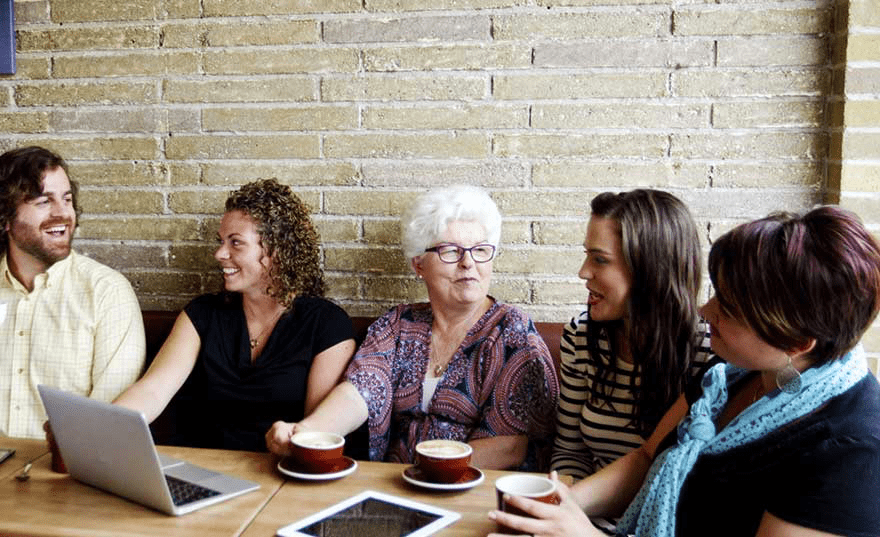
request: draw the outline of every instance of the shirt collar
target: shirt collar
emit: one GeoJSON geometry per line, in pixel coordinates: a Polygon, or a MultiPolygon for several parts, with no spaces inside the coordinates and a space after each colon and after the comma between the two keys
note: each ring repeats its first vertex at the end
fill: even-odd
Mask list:
{"type": "MultiPolygon", "coordinates": [[[[60,279],[67,268],[72,262],[75,252],[71,249],[70,254],[65,258],[53,264],[44,272],[36,275],[34,279],[34,289],[49,287],[60,279]]],[[[28,292],[24,286],[10,271],[7,260],[9,253],[5,253],[0,260],[0,277],[2,277],[4,285],[11,287],[17,291],[27,294],[28,292]]]]}

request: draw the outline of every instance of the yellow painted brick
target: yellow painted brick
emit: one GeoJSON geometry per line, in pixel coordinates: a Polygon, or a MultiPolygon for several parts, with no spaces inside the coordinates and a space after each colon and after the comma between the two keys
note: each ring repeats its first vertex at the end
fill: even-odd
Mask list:
{"type": "Polygon", "coordinates": [[[494,268],[497,273],[524,274],[560,274],[569,275],[576,274],[582,259],[576,259],[568,253],[568,249],[562,249],[548,247],[539,249],[520,249],[506,248],[499,254],[494,262],[494,268]]]}
{"type": "Polygon", "coordinates": [[[419,192],[366,191],[355,190],[351,191],[327,191],[324,196],[324,212],[333,215],[350,215],[390,216],[399,218],[403,211],[413,203],[419,192]]]}
{"type": "Polygon", "coordinates": [[[423,47],[394,47],[370,48],[363,50],[364,66],[367,71],[385,72],[447,70],[469,70],[482,71],[493,69],[528,68],[531,64],[531,47],[525,44],[479,45],[450,45],[423,47]]]}
{"type": "Polygon", "coordinates": [[[877,4],[876,0],[850,0],[849,5],[850,24],[855,27],[860,28],[875,28],[880,27],[880,10],[877,9],[877,4]]]}
{"type": "Polygon", "coordinates": [[[50,22],[49,13],[49,0],[19,0],[13,3],[14,8],[16,25],[21,27],[27,24],[40,24],[50,22]]]}
{"type": "Polygon", "coordinates": [[[529,111],[527,105],[480,105],[452,104],[454,105],[436,106],[402,107],[392,106],[366,106],[363,113],[363,127],[370,129],[396,129],[400,130],[419,129],[466,129],[527,128],[529,123],[529,111]]]}
{"type": "Polygon", "coordinates": [[[694,67],[709,67],[715,64],[715,44],[708,41],[688,41],[650,38],[652,39],[638,39],[612,40],[594,39],[587,41],[558,41],[537,43],[534,48],[534,66],[545,68],[562,68],[619,67],[627,69],[642,67],[669,67],[673,68],[694,67]]]}
{"type": "MultiPolygon", "coordinates": [[[[9,133],[43,133],[49,131],[49,114],[46,112],[10,112],[0,111],[0,132],[9,133]]],[[[7,96],[9,94],[3,93],[1,95],[7,96]]]]}
{"type": "Polygon", "coordinates": [[[364,298],[370,300],[388,300],[401,303],[423,302],[427,300],[427,293],[424,283],[416,279],[414,273],[405,277],[391,278],[386,277],[368,278],[364,279],[364,298]]]}
{"type": "Polygon", "coordinates": [[[590,104],[547,104],[537,103],[533,106],[532,127],[543,129],[640,128],[700,128],[709,126],[710,108],[709,104],[681,104],[669,103],[657,104],[651,103],[610,102],[590,104]]]}
{"type": "Polygon", "coordinates": [[[122,159],[156,159],[159,155],[159,145],[157,139],[149,137],[98,137],[93,139],[53,137],[49,140],[23,140],[21,145],[43,145],[62,156],[69,162],[79,159],[86,159],[90,160],[103,159],[117,160],[122,159]]]}
{"type": "Polygon", "coordinates": [[[166,268],[166,261],[165,248],[158,246],[151,246],[113,241],[112,243],[78,241],[75,246],[77,252],[106,265],[118,270],[131,269],[157,269],[166,268]]]}
{"type": "Polygon", "coordinates": [[[666,95],[666,75],[661,72],[646,72],[642,73],[603,73],[551,75],[542,74],[504,75],[494,77],[493,86],[493,94],[496,99],[505,100],[536,99],[581,99],[591,97],[611,97],[615,98],[638,97],[661,97],[666,95]]]}
{"type": "Polygon", "coordinates": [[[501,213],[504,217],[525,216],[531,216],[542,217],[550,214],[555,217],[570,216],[583,217],[588,211],[588,201],[592,194],[585,194],[553,190],[551,191],[501,191],[493,193],[493,198],[498,206],[501,213]]]}
{"type": "Polygon", "coordinates": [[[164,6],[168,18],[196,18],[200,17],[200,0],[164,0],[164,6]]]}
{"type": "Polygon", "coordinates": [[[284,162],[276,164],[246,163],[206,163],[203,167],[203,183],[210,185],[238,185],[261,179],[276,178],[279,182],[292,186],[296,192],[296,186],[352,186],[358,183],[358,170],[354,165],[344,162],[325,162],[313,164],[288,163],[284,162]]]}
{"type": "Polygon", "coordinates": [[[174,103],[241,102],[292,102],[313,101],[317,99],[317,84],[308,77],[284,77],[282,78],[246,80],[214,80],[206,81],[184,80],[165,80],[163,94],[166,101],[174,103]]]}
{"type": "Polygon", "coordinates": [[[18,80],[44,80],[50,78],[51,63],[49,58],[28,56],[27,54],[18,53],[16,60],[16,73],[11,78],[18,80]]]}
{"type": "Polygon", "coordinates": [[[134,109],[128,107],[124,109],[97,109],[79,108],[75,110],[60,110],[52,111],[50,115],[50,124],[55,132],[66,132],[147,133],[175,131],[195,130],[198,126],[198,116],[196,112],[181,110],[156,109],[151,107],[134,109]]]}
{"type": "Polygon", "coordinates": [[[226,22],[206,25],[205,44],[211,47],[242,46],[264,46],[315,43],[320,40],[320,23],[315,20],[261,20],[257,22],[226,22]]]}
{"type": "Polygon", "coordinates": [[[198,164],[183,162],[167,162],[166,164],[168,171],[168,179],[172,185],[180,186],[183,185],[193,185],[201,182],[201,169],[198,164]]]}
{"type": "Polygon", "coordinates": [[[672,76],[673,95],[691,97],[756,96],[769,96],[776,97],[792,95],[797,96],[822,96],[827,89],[829,81],[827,73],[822,69],[769,69],[765,70],[753,69],[739,69],[704,71],[674,72],[672,76]]]}
{"type": "Polygon", "coordinates": [[[709,165],[702,163],[693,163],[686,160],[647,162],[636,163],[600,161],[590,162],[572,161],[574,162],[558,161],[547,163],[536,163],[533,174],[533,183],[537,186],[616,188],[622,185],[628,188],[653,187],[679,187],[698,188],[706,186],[709,176],[709,165]]]}
{"type": "MultiPolygon", "coordinates": [[[[353,242],[358,240],[360,227],[358,222],[354,219],[350,218],[338,218],[316,217],[312,219],[322,242],[353,242]]],[[[369,241],[373,244],[376,242],[369,241]]]]}
{"type": "Polygon", "coordinates": [[[585,206],[583,211],[584,216],[567,221],[539,221],[534,224],[535,243],[541,245],[560,245],[572,247],[570,255],[575,256],[582,256],[582,245],[584,241],[589,212],[589,202],[586,195],[583,195],[585,206]]]}
{"type": "Polygon", "coordinates": [[[90,53],[84,56],[69,56],[55,58],[53,71],[55,76],[62,78],[107,77],[185,74],[198,72],[199,57],[195,52],[150,52],[130,52],[123,54],[98,54],[90,53]]]}
{"type": "Polygon", "coordinates": [[[215,271],[219,269],[218,262],[214,257],[214,253],[217,248],[217,244],[214,240],[196,243],[184,244],[175,243],[170,246],[168,256],[168,267],[173,268],[196,270],[215,271]]]}
{"type": "Polygon", "coordinates": [[[237,0],[203,0],[204,17],[217,16],[271,15],[282,15],[287,16],[292,14],[357,12],[362,10],[361,0],[251,0],[244,2],[237,0]]]}
{"type": "Polygon", "coordinates": [[[69,50],[78,50],[83,49],[92,51],[106,49],[115,50],[137,48],[156,48],[159,44],[159,28],[155,26],[109,27],[104,26],[99,28],[70,27],[57,27],[50,30],[31,30],[23,29],[17,33],[17,45],[19,51],[69,50]]]}
{"type": "Polygon", "coordinates": [[[71,83],[41,83],[31,84],[23,83],[15,86],[15,100],[18,106],[73,106],[89,104],[99,104],[103,105],[118,104],[126,104],[131,105],[156,103],[158,98],[155,84],[146,82],[104,82],[97,83],[93,82],[71,83]]]}
{"type": "Polygon", "coordinates": [[[489,295],[504,303],[513,304],[530,302],[532,297],[531,287],[528,281],[506,277],[506,275],[494,274],[490,283],[489,295]]]}
{"type": "Polygon", "coordinates": [[[774,165],[768,165],[748,163],[734,163],[722,161],[714,166],[712,173],[712,183],[714,187],[727,188],[749,188],[796,187],[813,190],[820,190],[823,183],[823,166],[819,163],[797,163],[787,162],[774,165]]]}
{"type": "MultiPolygon", "coordinates": [[[[847,68],[846,79],[846,93],[848,96],[864,94],[868,97],[876,100],[878,95],[880,95],[880,68],[874,67],[854,67],[847,68]]],[[[880,54],[877,59],[880,60],[880,54]]]]}
{"type": "Polygon", "coordinates": [[[427,5],[423,0],[371,0],[366,7],[370,11],[380,12],[423,11],[427,9],[437,10],[446,9],[454,9],[458,10],[467,9],[481,9],[525,6],[531,4],[526,0],[434,0],[427,5]]]}
{"type": "Polygon", "coordinates": [[[501,248],[505,248],[514,245],[524,245],[532,243],[532,222],[527,219],[503,219],[502,224],[500,244],[501,248]]]}
{"type": "Polygon", "coordinates": [[[865,224],[875,229],[880,228],[880,196],[875,193],[867,196],[862,192],[854,192],[846,190],[841,193],[841,198],[840,205],[858,214],[865,224]]]}
{"type": "Polygon", "coordinates": [[[766,38],[737,35],[732,37],[717,40],[717,51],[718,65],[726,67],[733,66],[751,67],[784,65],[789,66],[804,66],[825,65],[828,61],[828,44],[825,37],[806,37],[800,36],[792,37],[784,36],[780,37],[776,36],[766,38]]]}
{"type": "Polygon", "coordinates": [[[159,218],[154,216],[142,217],[108,218],[91,218],[84,214],[79,224],[78,235],[84,238],[119,240],[143,240],[146,236],[152,240],[203,240],[205,236],[199,219],[179,217],[159,218]]]}
{"type": "Polygon", "coordinates": [[[228,196],[228,192],[223,190],[200,190],[196,191],[179,191],[171,192],[168,196],[168,206],[171,211],[178,214],[200,214],[219,215],[224,212],[225,201],[228,196]]]}
{"type": "Polygon", "coordinates": [[[80,199],[82,208],[84,212],[91,215],[98,214],[153,214],[162,213],[164,206],[163,194],[155,191],[88,190],[81,192],[80,199]]]}
{"type": "MultiPolygon", "coordinates": [[[[340,277],[330,274],[325,274],[326,292],[326,297],[335,301],[356,299],[361,297],[359,280],[349,275],[340,277]]],[[[354,315],[346,308],[345,308],[350,315],[354,315]]]]}
{"type": "Polygon", "coordinates": [[[401,233],[399,218],[395,218],[389,219],[378,219],[372,218],[368,219],[364,219],[363,224],[364,241],[369,244],[374,244],[400,247],[401,233]]]}
{"type": "Polygon", "coordinates": [[[328,246],[324,248],[325,258],[325,270],[345,271],[370,274],[371,279],[375,275],[404,275],[410,272],[409,266],[399,248],[351,248],[328,246]]]}
{"type": "Polygon", "coordinates": [[[823,7],[815,8],[769,9],[752,8],[744,9],[727,9],[728,6],[681,5],[675,7],[674,20],[675,34],[681,36],[704,35],[716,36],[731,35],[790,34],[817,34],[827,31],[830,23],[830,10],[823,7]]]}
{"type": "Polygon", "coordinates": [[[411,17],[331,18],[324,21],[322,27],[322,38],[327,43],[430,42],[458,42],[490,39],[491,18],[487,15],[476,12],[464,16],[453,14],[440,14],[426,13],[419,17],[411,17]]]}
{"type": "Polygon", "coordinates": [[[500,134],[495,136],[493,149],[495,154],[502,157],[548,158],[557,157],[574,157],[583,158],[600,157],[605,158],[632,157],[658,158],[666,155],[668,137],[658,134],[514,134],[510,135],[500,134]]]}
{"type": "Polygon", "coordinates": [[[532,14],[500,15],[493,18],[493,37],[497,40],[566,39],[579,39],[591,37],[629,37],[633,36],[652,37],[669,35],[669,24],[668,15],[665,10],[655,9],[647,9],[639,12],[599,11],[586,13],[544,14],[532,14]]]}
{"type": "Polygon", "coordinates": [[[712,114],[712,123],[715,128],[739,128],[762,127],[795,126],[816,127],[824,126],[824,102],[817,100],[780,102],[779,99],[767,102],[721,102],[713,105],[712,114]]]}
{"type": "Polygon", "coordinates": [[[60,2],[53,2],[51,12],[52,22],[57,23],[132,20],[154,20],[162,17],[163,3],[155,2],[145,2],[138,0],[91,0],[87,2],[74,1],[60,2]]]}
{"type": "Polygon", "coordinates": [[[162,24],[160,28],[161,34],[161,45],[163,49],[186,48],[197,48],[205,46],[207,41],[206,34],[207,32],[206,25],[197,20],[180,23],[181,22],[171,22],[162,24]]]}
{"type": "Polygon", "coordinates": [[[841,180],[840,189],[851,192],[880,192],[880,165],[873,163],[863,163],[846,161],[843,164],[841,172],[841,180]]]}
{"type": "Polygon", "coordinates": [[[843,147],[843,158],[847,160],[856,159],[871,159],[875,160],[880,159],[880,133],[870,132],[855,132],[850,130],[844,134],[843,147]]]}
{"type": "Polygon", "coordinates": [[[357,77],[324,78],[321,82],[321,94],[324,101],[413,101],[452,100],[477,100],[485,98],[489,93],[488,83],[484,77],[455,75],[442,75],[436,74],[429,77],[390,77],[375,75],[369,75],[357,77]]]}
{"type": "Polygon", "coordinates": [[[843,105],[844,123],[845,127],[875,127],[880,125],[880,100],[871,99],[873,100],[849,100],[843,105]]]}
{"type": "Polygon", "coordinates": [[[206,52],[203,56],[203,68],[206,74],[258,74],[321,73],[352,73],[360,67],[357,49],[298,49],[276,50],[244,50],[228,49],[215,52],[206,52]]]}
{"type": "Polygon", "coordinates": [[[324,136],[324,155],[329,158],[486,158],[490,153],[490,140],[488,135],[480,133],[442,133],[438,134],[383,134],[341,135],[329,134],[324,136]]]}
{"type": "Polygon", "coordinates": [[[456,161],[439,163],[408,160],[398,162],[377,164],[367,163],[362,166],[363,182],[364,186],[432,187],[437,185],[470,184],[488,188],[521,186],[525,184],[530,174],[530,167],[524,162],[484,160],[462,164],[456,161]]]}
{"type": "Polygon", "coordinates": [[[74,161],[69,163],[70,176],[82,186],[86,185],[114,187],[119,186],[158,186],[168,184],[168,166],[164,163],[155,161],[119,162],[78,162],[74,161]]]}
{"type": "Polygon", "coordinates": [[[126,271],[126,275],[130,281],[136,293],[198,294],[203,290],[202,276],[198,274],[179,271],[162,271],[156,272],[126,271]]]}
{"type": "Polygon", "coordinates": [[[267,107],[256,109],[251,107],[221,108],[207,109],[202,112],[202,124],[205,131],[271,131],[275,130],[284,131],[295,130],[299,131],[320,130],[350,130],[358,127],[358,109],[354,106],[312,106],[301,108],[271,108],[267,107]]]}
{"type": "Polygon", "coordinates": [[[205,136],[193,135],[173,136],[166,141],[166,157],[173,160],[183,160],[197,158],[238,159],[242,158],[261,159],[290,158],[318,158],[318,137],[313,135],[279,134],[277,135],[221,136],[205,136]]]}
{"type": "Polygon", "coordinates": [[[588,293],[584,286],[584,282],[575,280],[571,281],[558,281],[536,282],[533,286],[534,291],[533,296],[536,302],[542,304],[572,304],[583,305],[587,302],[588,293]]]}
{"type": "Polygon", "coordinates": [[[742,133],[736,131],[729,133],[706,132],[690,134],[673,134],[670,153],[674,158],[737,159],[758,159],[762,158],[783,159],[797,158],[801,159],[814,158],[825,153],[826,141],[822,134],[794,132],[762,133],[742,133]]]}

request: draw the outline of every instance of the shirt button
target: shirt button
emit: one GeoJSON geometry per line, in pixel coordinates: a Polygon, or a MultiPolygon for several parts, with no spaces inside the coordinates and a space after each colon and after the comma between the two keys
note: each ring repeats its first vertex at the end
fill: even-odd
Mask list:
{"type": "Polygon", "coordinates": [[[24,369],[22,368],[23,369],[19,369],[18,372],[19,374],[23,374],[24,373],[24,369]]]}
{"type": "Polygon", "coordinates": [[[24,336],[25,334],[25,332],[23,331],[19,331],[18,335],[20,336],[24,336]]]}

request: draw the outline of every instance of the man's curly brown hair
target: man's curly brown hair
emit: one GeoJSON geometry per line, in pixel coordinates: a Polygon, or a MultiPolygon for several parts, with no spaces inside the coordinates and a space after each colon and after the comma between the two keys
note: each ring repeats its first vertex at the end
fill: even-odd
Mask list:
{"type": "Polygon", "coordinates": [[[266,292],[288,308],[297,296],[323,296],[325,291],[324,277],[319,258],[320,240],[311,220],[308,208],[289,188],[272,178],[249,183],[230,193],[225,205],[226,213],[237,209],[248,215],[255,221],[262,245],[273,260],[269,274],[270,285],[266,292]]]}

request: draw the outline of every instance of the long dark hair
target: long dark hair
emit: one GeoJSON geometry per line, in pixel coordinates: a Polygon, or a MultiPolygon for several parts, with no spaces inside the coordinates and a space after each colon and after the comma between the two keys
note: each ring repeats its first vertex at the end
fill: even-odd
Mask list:
{"type": "Polygon", "coordinates": [[[659,190],[639,189],[622,193],[602,193],[591,201],[592,216],[611,219],[618,223],[624,260],[633,276],[624,322],[589,322],[588,350],[595,358],[598,370],[592,382],[593,394],[613,373],[618,352],[615,335],[619,330],[627,330],[623,335],[628,341],[634,365],[633,383],[640,377],[640,386],[631,385],[635,400],[633,421],[643,436],[649,434],[665,412],[682,392],[702,339],[699,329],[698,298],[702,275],[701,248],[696,225],[687,207],[675,196],[659,190]],[[610,357],[599,351],[597,342],[603,331],[607,334],[611,350],[610,357]]]}

